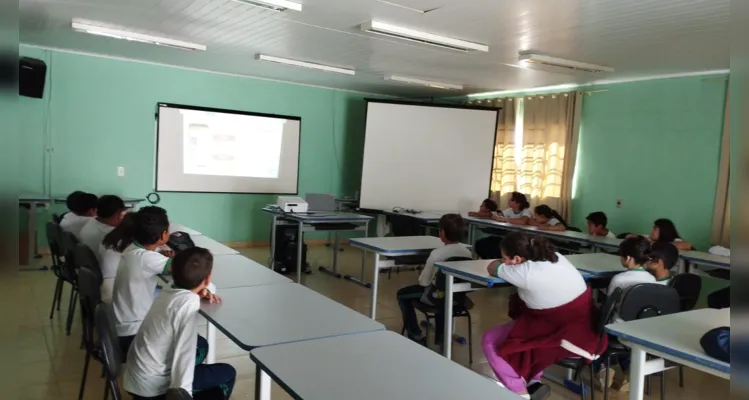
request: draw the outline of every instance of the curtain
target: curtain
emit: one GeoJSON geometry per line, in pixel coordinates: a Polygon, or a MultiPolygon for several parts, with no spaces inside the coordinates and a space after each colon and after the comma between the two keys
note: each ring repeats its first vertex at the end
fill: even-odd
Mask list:
{"type": "Polygon", "coordinates": [[[524,103],[522,145],[520,152],[519,169],[516,174],[516,190],[531,196],[529,200],[533,205],[546,204],[560,213],[567,221],[571,221],[571,195],[579,132],[580,117],[582,106],[583,92],[572,92],[562,94],[527,97],[523,99],[524,103]]]}
{"type": "Polygon", "coordinates": [[[730,176],[730,151],[729,146],[730,142],[729,103],[730,99],[727,91],[726,97],[722,138],[718,179],[716,190],[714,213],[712,223],[710,244],[719,245],[730,248],[730,196],[729,192],[730,176]]]}

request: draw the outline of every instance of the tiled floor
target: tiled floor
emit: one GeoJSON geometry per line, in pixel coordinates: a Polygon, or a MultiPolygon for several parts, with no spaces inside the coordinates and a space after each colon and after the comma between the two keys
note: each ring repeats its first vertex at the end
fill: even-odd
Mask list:
{"type": "MultiPolygon", "coordinates": [[[[52,272],[20,272],[16,306],[19,317],[19,341],[13,345],[18,353],[17,373],[21,399],[76,399],[82,373],[84,354],[80,348],[80,322],[77,318],[71,336],[65,336],[64,325],[69,291],[66,289],[61,311],[50,321],[49,314],[55,282],[52,272]]],[[[330,249],[323,247],[310,247],[309,260],[315,272],[303,278],[305,285],[368,316],[371,291],[344,280],[338,280],[316,271],[318,265],[329,265],[332,259],[330,249]]],[[[480,342],[482,332],[506,320],[507,292],[500,290],[485,290],[470,294],[477,307],[472,312],[473,319],[474,363],[471,368],[480,373],[492,376],[481,350],[480,342]]],[[[729,382],[694,370],[686,370],[686,388],[678,388],[676,371],[667,372],[667,397],[685,400],[711,398],[728,398],[729,382]]],[[[216,348],[219,361],[232,364],[238,370],[238,380],[233,398],[252,398],[254,394],[254,367],[247,354],[219,333],[216,348]]],[[[401,327],[395,294],[399,287],[415,283],[416,272],[406,271],[389,277],[382,273],[378,301],[378,319],[391,330],[400,331],[401,327]]],[[[346,248],[339,256],[340,272],[359,275],[361,253],[355,249],[346,248]]],[[[102,399],[104,390],[103,380],[99,378],[100,368],[93,363],[87,382],[85,399],[102,399]]],[[[242,249],[245,255],[261,263],[265,263],[269,249],[242,249]]],[[[468,366],[467,346],[456,344],[453,349],[455,361],[468,366]]],[[[553,399],[578,399],[580,397],[552,383],[553,399]]],[[[273,399],[289,399],[283,390],[274,384],[273,399]]],[[[458,320],[457,333],[467,335],[465,322],[458,320]]],[[[654,379],[652,399],[658,398],[659,388],[658,379],[654,379]]],[[[626,394],[615,393],[611,399],[627,399],[626,394]]],[[[371,273],[368,269],[365,276],[370,280],[371,273]]],[[[324,361],[319,365],[324,369],[324,361]]]]}

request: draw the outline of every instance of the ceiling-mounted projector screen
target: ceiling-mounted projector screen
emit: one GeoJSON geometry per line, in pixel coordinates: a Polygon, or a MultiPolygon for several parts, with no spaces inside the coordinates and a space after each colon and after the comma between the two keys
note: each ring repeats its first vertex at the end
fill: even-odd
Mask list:
{"type": "Polygon", "coordinates": [[[300,117],[265,114],[163,103],[159,103],[157,113],[156,177],[155,187],[157,191],[188,192],[295,194],[298,190],[298,175],[301,121],[300,117]]]}
{"type": "Polygon", "coordinates": [[[489,193],[499,109],[470,107],[445,106],[387,101],[369,100],[367,104],[365,142],[360,199],[360,207],[367,209],[388,210],[398,207],[428,211],[463,212],[477,208],[489,193]]]}

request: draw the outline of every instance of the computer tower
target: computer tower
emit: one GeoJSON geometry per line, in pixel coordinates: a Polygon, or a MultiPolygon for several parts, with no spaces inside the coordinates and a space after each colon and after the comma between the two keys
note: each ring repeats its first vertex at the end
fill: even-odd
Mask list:
{"type": "MultiPolygon", "coordinates": [[[[276,226],[274,259],[275,265],[274,267],[275,271],[284,274],[295,274],[297,267],[297,258],[298,226],[295,224],[281,224],[276,226]]],[[[307,262],[307,245],[302,243],[302,264],[303,272],[309,273],[309,266],[307,262]]]]}

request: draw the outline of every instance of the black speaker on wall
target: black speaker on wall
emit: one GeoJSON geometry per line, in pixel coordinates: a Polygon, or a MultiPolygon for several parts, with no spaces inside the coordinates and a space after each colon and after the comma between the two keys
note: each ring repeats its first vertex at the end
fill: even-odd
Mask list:
{"type": "Polygon", "coordinates": [[[35,98],[43,98],[47,67],[44,61],[27,57],[23,57],[19,59],[19,95],[35,98]]]}

